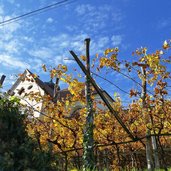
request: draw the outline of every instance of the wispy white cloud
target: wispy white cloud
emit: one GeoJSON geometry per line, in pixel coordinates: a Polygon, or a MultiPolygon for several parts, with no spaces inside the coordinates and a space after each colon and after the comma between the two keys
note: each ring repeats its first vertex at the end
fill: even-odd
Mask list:
{"type": "Polygon", "coordinates": [[[88,13],[89,12],[91,12],[95,10],[95,7],[94,7],[89,4],[83,4],[78,6],[77,6],[75,10],[76,11],[78,15],[84,15],[88,13]]]}
{"type": "MultiPolygon", "coordinates": [[[[58,60],[56,61],[67,63],[64,59],[67,58],[71,58],[71,56],[69,52],[69,50],[74,50],[77,54],[81,55],[85,54],[85,48],[84,39],[90,37],[86,34],[73,35],[68,34],[64,34],[53,37],[47,37],[44,43],[48,42],[48,46],[46,48],[46,52],[43,52],[45,56],[45,54],[50,51],[53,56],[52,60],[55,57],[58,56],[58,60]],[[60,55],[61,58],[59,58],[60,55]]],[[[95,38],[91,40],[90,44],[91,44],[90,48],[91,50],[91,54],[94,55],[97,53],[102,53],[105,49],[110,47],[113,46],[119,46],[122,42],[122,36],[120,35],[113,35],[112,37],[108,36],[94,37],[95,38]]],[[[39,45],[37,48],[38,50],[31,54],[35,57],[35,53],[40,52],[39,45]]],[[[70,64],[72,63],[72,60],[67,62],[70,64]]]]}
{"type": "MultiPolygon", "coordinates": [[[[104,29],[106,26],[113,27],[113,23],[119,25],[122,19],[122,15],[121,11],[117,10],[113,10],[110,5],[97,6],[88,4],[78,5],[74,12],[79,23],[75,26],[68,24],[66,26],[67,30],[64,30],[57,34],[56,31],[54,35],[52,26],[56,21],[54,17],[50,16],[46,17],[42,25],[40,18],[35,19],[33,23],[28,21],[24,21],[16,22],[4,26],[0,28],[0,49],[3,55],[0,55],[0,59],[1,65],[10,67],[22,70],[29,68],[35,72],[41,73],[41,67],[43,63],[47,64],[54,67],[60,63],[64,63],[69,65],[73,64],[73,60],[64,60],[68,58],[71,59],[72,57],[69,52],[69,50],[74,50],[78,55],[85,54],[85,48],[84,39],[88,37],[94,37],[91,41],[91,55],[103,52],[107,48],[112,46],[110,45],[119,45],[122,41],[122,36],[118,35],[114,35],[111,37],[104,29]],[[37,24],[36,27],[34,24],[35,20],[37,24]],[[49,35],[48,31],[51,31],[49,35]]],[[[1,10],[3,14],[4,12],[0,7],[0,21],[11,18],[16,15],[14,14],[10,16],[1,15],[1,10]]],[[[8,0],[12,2],[13,4],[13,0],[8,0]]]]}
{"type": "Polygon", "coordinates": [[[12,4],[16,1],[14,0],[6,0],[12,4]]]}
{"type": "Polygon", "coordinates": [[[54,57],[53,56],[53,50],[47,47],[38,47],[38,49],[32,50],[29,52],[30,55],[37,58],[46,59],[54,57]]]}
{"type": "Polygon", "coordinates": [[[163,29],[169,26],[170,26],[170,18],[164,18],[166,19],[159,20],[157,24],[157,29],[163,29]]]}
{"type": "Polygon", "coordinates": [[[30,65],[30,70],[33,71],[33,70],[40,74],[40,73],[44,73],[42,69],[42,64],[45,62],[43,60],[38,58],[32,58],[34,57],[30,58],[29,57],[28,62],[31,66],[30,65]]]}
{"type": "MultiPolygon", "coordinates": [[[[9,24],[5,25],[5,24],[0,27],[2,29],[7,33],[12,33],[16,31],[21,27],[20,22],[21,21],[15,21],[17,22],[12,22],[9,24]]],[[[0,21],[5,21],[10,19],[16,16],[14,15],[10,16],[6,15],[8,16],[1,15],[0,17],[0,21]]]]}
{"type": "Polygon", "coordinates": [[[113,43],[110,43],[114,46],[119,46],[122,42],[122,36],[120,35],[113,35],[111,38],[111,42],[113,43]]]}
{"type": "Polygon", "coordinates": [[[25,70],[26,68],[30,68],[30,65],[23,61],[21,60],[23,59],[19,59],[5,54],[3,55],[4,54],[0,55],[0,63],[5,66],[15,68],[21,69],[25,70]]]}
{"type": "Polygon", "coordinates": [[[114,23],[115,25],[115,29],[118,27],[120,27],[120,23],[123,17],[123,16],[122,12],[118,9],[116,9],[114,10],[111,6],[107,4],[103,4],[103,6],[93,6],[89,4],[81,4],[83,5],[78,5],[75,10],[76,14],[80,17],[79,23],[80,21],[80,28],[83,30],[90,32],[90,31],[93,32],[97,33],[100,30],[104,32],[106,31],[101,29],[105,28],[108,24],[109,27],[112,27],[114,23]]]}
{"type": "MultiPolygon", "coordinates": [[[[23,42],[21,42],[21,36],[18,35],[17,32],[21,27],[21,26],[20,22],[14,22],[7,25],[4,25],[0,26],[0,48],[1,52],[0,57],[0,61],[1,65],[8,67],[10,68],[8,69],[16,68],[14,69],[22,70],[26,68],[29,68],[30,66],[29,64],[25,62],[23,58],[19,58],[21,57],[19,55],[21,51],[23,46],[23,42]],[[16,57],[17,56],[19,57],[16,57]]],[[[6,16],[2,6],[0,6],[0,21],[2,21],[10,19],[16,15],[12,14],[11,16],[7,15],[6,16]]]]}
{"type": "Polygon", "coordinates": [[[32,37],[24,36],[22,37],[22,41],[27,41],[25,42],[33,43],[34,41],[34,39],[32,37]]]}
{"type": "Polygon", "coordinates": [[[0,7],[0,15],[3,15],[4,14],[4,10],[2,4],[0,7]]]}
{"type": "Polygon", "coordinates": [[[3,75],[5,74],[2,72],[0,72],[0,77],[3,75]]]}
{"type": "Polygon", "coordinates": [[[109,42],[109,37],[107,36],[103,36],[105,37],[100,37],[98,42],[98,46],[99,48],[103,48],[107,46],[109,42]]]}
{"type": "Polygon", "coordinates": [[[12,40],[11,40],[7,43],[5,43],[1,44],[4,51],[9,54],[15,54],[13,53],[18,54],[20,53],[20,48],[21,50],[22,46],[21,42],[17,41],[19,40],[14,39],[12,40]]]}
{"type": "Polygon", "coordinates": [[[98,54],[103,53],[104,50],[109,47],[109,42],[110,38],[107,36],[102,36],[104,37],[100,36],[102,37],[94,39],[91,41],[91,48],[90,46],[91,52],[91,54],[94,55],[98,53],[98,54]]]}
{"type": "Polygon", "coordinates": [[[53,21],[53,18],[49,17],[46,21],[48,23],[53,23],[54,19],[53,21]]]}

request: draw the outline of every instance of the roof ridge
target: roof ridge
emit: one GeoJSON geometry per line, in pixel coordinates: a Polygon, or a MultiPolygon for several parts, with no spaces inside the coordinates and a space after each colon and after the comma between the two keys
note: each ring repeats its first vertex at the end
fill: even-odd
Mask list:
{"type": "Polygon", "coordinates": [[[22,80],[22,78],[26,77],[27,72],[28,72],[39,86],[44,90],[46,94],[49,94],[52,98],[53,96],[53,90],[46,84],[40,79],[37,77],[33,77],[33,73],[28,69],[25,69],[25,71],[23,73],[17,80],[13,85],[8,91],[9,94],[13,92],[15,88],[22,80]]]}

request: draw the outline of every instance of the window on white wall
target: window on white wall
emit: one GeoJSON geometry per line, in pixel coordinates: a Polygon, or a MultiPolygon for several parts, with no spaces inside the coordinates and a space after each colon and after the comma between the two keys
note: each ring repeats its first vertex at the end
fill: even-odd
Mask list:
{"type": "Polygon", "coordinates": [[[26,90],[22,87],[19,91],[18,89],[18,94],[20,95],[26,90]]]}
{"type": "Polygon", "coordinates": [[[34,85],[30,85],[28,88],[29,91],[33,86],[34,85]]]}

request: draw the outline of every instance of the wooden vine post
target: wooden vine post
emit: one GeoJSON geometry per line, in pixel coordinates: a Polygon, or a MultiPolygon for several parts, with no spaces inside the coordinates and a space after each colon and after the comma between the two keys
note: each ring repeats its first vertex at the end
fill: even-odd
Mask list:
{"type": "MultiPolygon", "coordinates": [[[[146,113],[147,107],[146,99],[147,89],[146,73],[146,64],[140,64],[141,66],[142,73],[143,77],[142,82],[142,107],[143,115],[145,119],[145,123],[147,124],[150,123],[149,118],[149,116],[146,116],[145,111],[146,113]]],[[[147,127],[146,134],[146,155],[147,167],[148,171],[153,171],[154,169],[153,157],[152,152],[153,154],[152,150],[151,141],[150,133],[151,134],[149,129],[147,127]]]]}
{"type": "Polygon", "coordinates": [[[0,88],[2,86],[4,81],[6,77],[5,75],[2,75],[0,81],[0,88]]]}
{"type": "MultiPolygon", "coordinates": [[[[91,83],[89,78],[86,74],[86,81],[85,90],[86,102],[87,106],[86,107],[87,111],[86,122],[84,130],[83,145],[83,170],[93,170],[95,166],[94,157],[94,149],[93,151],[94,144],[93,131],[94,127],[94,123],[93,108],[91,96],[91,83]]],[[[86,52],[86,68],[88,73],[90,74],[90,57],[89,52],[90,40],[88,37],[86,40],[85,38],[86,52]]]]}

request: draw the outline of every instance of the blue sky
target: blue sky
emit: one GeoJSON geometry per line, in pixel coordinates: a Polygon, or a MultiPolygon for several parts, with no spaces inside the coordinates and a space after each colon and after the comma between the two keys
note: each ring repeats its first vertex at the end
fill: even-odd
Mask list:
{"type": "MultiPolygon", "coordinates": [[[[142,46],[146,46],[152,51],[161,47],[163,41],[171,38],[171,13],[169,12],[171,8],[171,1],[169,0],[161,1],[163,0],[76,0],[71,3],[60,6],[52,10],[47,11],[40,14],[29,17],[0,27],[0,75],[5,74],[7,77],[4,86],[4,90],[11,86],[11,85],[16,79],[16,75],[23,72],[27,68],[33,72],[38,74],[42,80],[49,80],[48,76],[43,73],[41,66],[44,64],[54,67],[61,63],[68,64],[71,73],[73,68],[78,68],[76,62],[64,60],[66,58],[72,58],[68,50],[73,50],[79,55],[84,54],[85,49],[84,42],[84,38],[91,37],[91,56],[93,56],[97,53],[100,53],[107,48],[116,46],[120,48],[120,55],[122,59],[130,59],[133,51],[137,48],[142,46]]],[[[0,2],[0,22],[6,20],[56,2],[55,0],[29,0],[25,1],[19,0],[5,0],[0,2]]],[[[132,86],[133,87],[138,86],[115,73],[112,73],[112,76],[105,76],[109,78],[116,84],[125,90],[132,86]]],[[[98,80],[98,83],[110,93],[117,92],[123,97],[127,99],[126,95],[102,80],[98,80]]]]}

